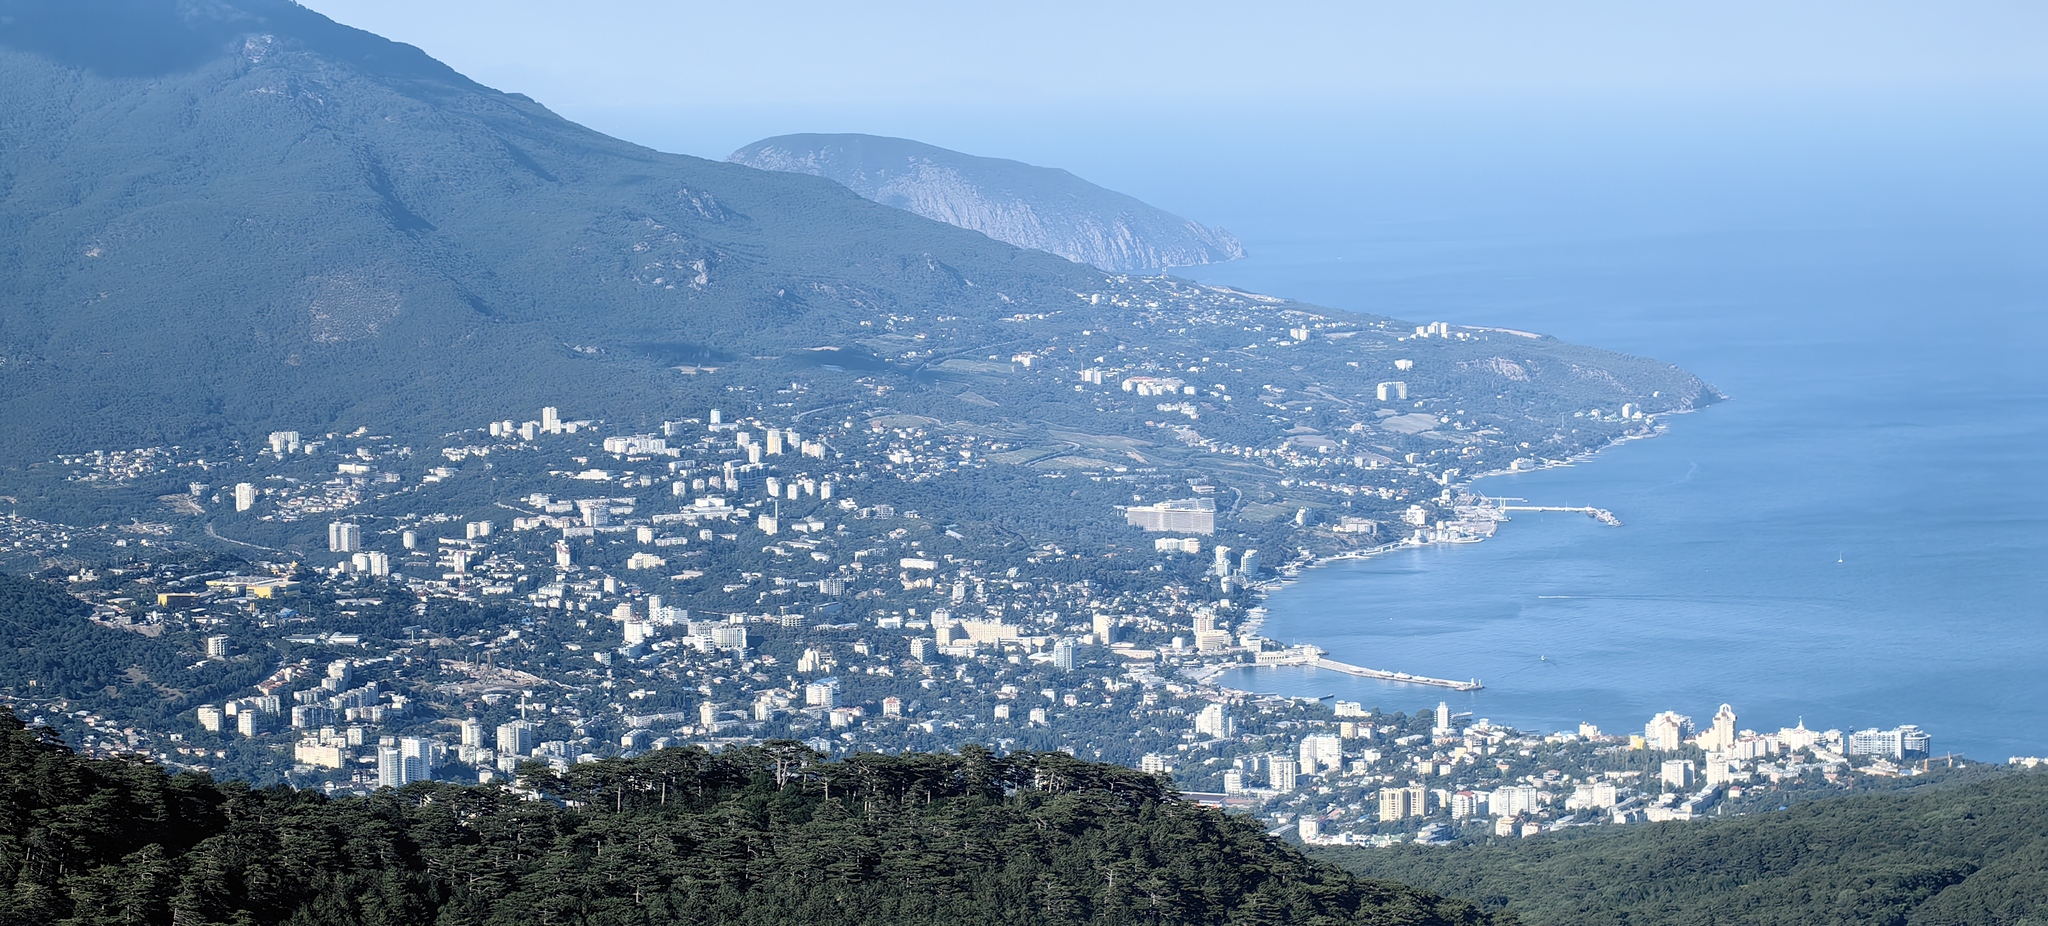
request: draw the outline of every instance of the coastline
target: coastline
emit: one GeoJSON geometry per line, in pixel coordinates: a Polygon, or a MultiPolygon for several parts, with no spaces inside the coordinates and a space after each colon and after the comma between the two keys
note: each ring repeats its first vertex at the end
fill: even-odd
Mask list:
{"type": "MultiPolygon", "coordinates": [[[[1440,539],[1419,540],[1412,536],[1361,550],[1354,550],[1312,558],[1303,562],[1282,564],[1282,577],[1252,585],[1258,604],[1249,609],[1243,632],[1260,637],[1267,616],[1264,604],[1272,593],[1289,586],[1310,570],[1345,561],[1364,560],[1399,550],[1441,544],[1480,543],[1491,536],[1469,536],[1454,540],[1440,539]]],[[[1447,488],[1463,491],[1490,477],[1532,473],[1574,466],[1627,443],[1654,438],[1668,433],[1668,426],[1660,422],[1666,415],[1694,413],[1700,409],[1692,408],[1657,415],[1647,420],[1642,430],[1623,434],[1594,449],[1527,469],[1513,468],[1480,472],[1447,488]]],[[[1232,669],[1278,668],[1297,663],[1256,662],[1203,668],[1194,678],[1200,684],[1214,685],[1218,690],[1244,696],[1279,697],[1277,693],[1241,690],[1217,685],[1214,680],[1232,669]]],[[[1367,669],[1384,680],[1406,683],[1406,673],[1367,669]]],[[[1323,652],[1315,643],[1298,643],[1291,647],[1311,647],[1319,654],[1323,652]]],[[[1471,690],[1479,690],[1478,680],[1474,678],[1471,690]]]]}
{"type": "MultiPolygon", "coordinates": [[[[1263,603],[1271,592],[1290,583],[1308,570],[1343,561],[1366,559],[1400,549],[1438,544],[1482,542],[1486,538],[1452,541],[1441,540],[1417,541],[1412,536],[1363,550],[1348,551],[1313,558],[1299,565],[1285,564],[1282,568],[1290,566],[1295,570],[1293,574],[1254,585],[1258,600],[1263,603]]],[[[1644,432],[1626,433],[1597,448],[1557,461],[1550,461],[1529,469],[1501,469],[1485,471],[1447,487],[1459,490],[1468,489],[1483,479],[1500,476],[1528,474],[1575,466],[1627,443],[1655,438],[1668,432],[1668,427],[1651,419],[1644,432]]],[[[1668,414],[1691,414],[1698,409],[1688,409],[1677,412],[1659,413],[1658,420],[1668,414]]]]}

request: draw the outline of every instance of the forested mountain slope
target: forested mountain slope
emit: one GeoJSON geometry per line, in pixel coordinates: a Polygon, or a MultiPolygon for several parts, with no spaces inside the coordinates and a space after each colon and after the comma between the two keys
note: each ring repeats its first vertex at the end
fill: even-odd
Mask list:
{"type": "Polygon", "coordinates": [[[1707,926],[1869,923],[1935,926],[2012,926],[2048,922],[2048,772],[2006,773],[1973,784],[1813,801],[1772,813],[1707,822],[1667,823],[1458,848],[1408,847],[1385,850],[1345,849],[1317,853],[1364,876],[1394,879],[1516,910],[1529,923],[1581,926],[1707,926]]]}
{"type": "Polygon", "coordinates": [[[538,772],[530,800],[505,789],[425,785],[341,801],[285,789],[255,791],[137,763],[84,759],[0,711],[0,924],[290,923],[315,924],[891,924],[1479,924],[1490,920],[1470,906],[1395,885],[1357,880],[1267,838],[1252,821],[1179,801],[1156,778],[1059,754],[862,756],[828,764],[800,746],[775,744],[714,754],[687,748],[579,766],[563,777],[538,772]]]}

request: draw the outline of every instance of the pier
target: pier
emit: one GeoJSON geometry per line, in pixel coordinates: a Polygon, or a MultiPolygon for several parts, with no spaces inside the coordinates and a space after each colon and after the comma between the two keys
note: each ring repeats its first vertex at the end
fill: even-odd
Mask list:
{"type": "Polygon", "coordinates": [[[1354,676],[1394,682],[1423,685],[1446,688],[1458,691],[1474,691],[1484,688],[1478,679],[1460,681],[1413,675],[1405,672],[1391,672],[1357,666],[1317,656],[1312,662],[1301,663],[1354,676]]]}
{"type": "Polygon", "coordinates": [[[1277,652],[1270,651],[1257,654],[1255,662],[1249,666],[1242,664],[1213,664],[1188,674],[1206,685],[1231,668],[1252,667],[1303,666],[1337,672],[1358,677],[1398,683],[1429,686],[1461,691],[1476,691],[1484,688],[1479,679],[1459,681],[1363,667],[1329,659],[1316,647],[1304,645],[1277,652]]]}
{"type": "MultiPolygon", "coordinates": [[[[1510,505],[1508,501],[1522,501],[1522,499],[1496,498],[1492,500],[1494,510],[1503,514],[1512,511],[1541,512],[1570,512],[1584,514],[1606,525],[1617,527],[1621,526],[1621,522],[1610,510],[1594,507],[1510,505]]],[[[1482,501],[1488,501],[1482,496],[1482,501]]]]}

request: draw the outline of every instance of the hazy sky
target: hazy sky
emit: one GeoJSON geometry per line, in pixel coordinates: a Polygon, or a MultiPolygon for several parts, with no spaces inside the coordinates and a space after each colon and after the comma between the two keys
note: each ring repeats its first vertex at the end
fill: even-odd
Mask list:
{"type": "Polygon", "coordinates": [[[307,0],[308,5],[340,21],[417,45],[487,84],[527,93],[565,111],[593,107],[675,110],[706,101],[745,106],[922,105],[1178,106],[1197,100],[1218,104],[1484,94],[1559,95],[1682,92],[1938,91],[2048,85],[2048,4],[2033,0],[1799,2],[1795,0],[1647,3],[1636,0],[1553,0],[1549,2],[1138,2],[1054,0],[1007,4],[879,0],[869,2],[677,3],[654,0],[585,0],[576,4],[509,0],[307,0]]]}
{"type": "Polygon", "coordinates": [[[585,125],[661,149],[717,158],[761,136],[808,131],[894,134],[979,153],[1059,166],[1183,213],[1249,224],[1286,183],[1372,173],[1375,185],[1331,198],[1332,208],[1417,216],[1463,197],[1486,208],[1551,191],[1568,208],[1592,195],[1629,209],[1641,190],[1742,182],[1751,165],[1803,162],[1817,184],[1854,199],[1844,175],[1896,186],[1893,174],[1858,172],[1877,153],[1915,163],[1926,182],[2012,144],[1982,132],[2040,132],[2048,96],[2048,3],[2041,0],[1801,0],[1465,2],[1137,2],[1058,0],[1006,4],[907,0],[692,4],[638,0],[302,0],[333,19],[418,46],[487,85],[525,93],[585,125]]]}

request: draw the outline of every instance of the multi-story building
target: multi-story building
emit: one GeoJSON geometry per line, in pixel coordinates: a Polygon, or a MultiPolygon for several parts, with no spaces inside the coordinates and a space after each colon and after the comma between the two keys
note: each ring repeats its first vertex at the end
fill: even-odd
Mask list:
{"type": "Polygon", "coordinates": [[[1931,737],[1914,725],[1905,725],[1889,730],[1869,729],[1852,733],[1847,738],[1847,751],[1850,756],[1862,755],[1901,759],[1925,757],[1931,752],[1931,737]]]}
{"type": "Polygon", "coordinates": [[[1235,735],[1235,723],[1226,706],[1220,703],[1211,703],[1198,713],[1195,722],[1195,732],[1199,735],[1204,735],[1216,738],[1227,738],[1235,735]]]}
{"type": "Polygon", "coordinates": [[[1299,755],[1301,770],[1309,775],[1332,771],[1341,771],[1343,759],[1341,738],[1333,735],[1320,734],[1307,737],[1299,744],[1299,755]]]}
{"type": "Polygon", "coordinates": [[[1199,498],[1167,501],[1149,505],[1133,506],[1126,509],[1127,523],[1147,531],[1206,534],[1214,534],[1215,504],[1213,499],[1199,498]]]}
{"type": "Polygon", "coordinates": [[[1276,791],[1293,791],[1297,786],[1301,770],[1299,762],[1292,757],[1276,756],[1269,761],[1269,786],[1276,791]]]}
{"type": "Polygon", "coordinates": [[[1703,751],[1712,753],[1725,751],[1733,746],[1737,740],[1736,715],[1731,705],[1724,703],[1720,707],[1715,716],[1710,727],[1698,736],[1697,744],[1703,751]]]}
{"type": "Polygon", "coordinates": [[[523,720],[516,720],[499,725],[496,730],[496,751],[501,756],[525,756],[531,753],[535,739],[533,725],[523,720]]]}
{"type": "Polygon", "coordinates": [[[1379,819],[1383,822],[1390,822],[1409,817],[1426,816],[1429,810],[1428,802],[1429,796],[1428,790],[1419,784],[1405,787],[1383,787],[1379,793],[1379,819]]]}
{"type": "Polygon", "coordinates": [[[1496,817],[1514,817],[1536,812],[1542,808],[1542,791],[1531,785],[1511,785],[1498,788],[1489,795],[1487,801],[1489,812],[1496,817]]]}
{"type": "Polygon", "coordinates": [[[1693,726],[1689,718],[1671,711],[1666,711],[1658,714],[1646,724],[1644,738],[1648,749],[1660,751],[1675,751],[1682,748],[1687,734],[1693,726]]]}
{"type": "Polygon", "coordinates": [[[1450,804],[1451,814],[1454,819],[1462,819],[1486,814],[1487,801],[1485,795],[1469,790],[1462,790],[1452,794],[1450,804]]]}

